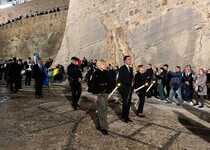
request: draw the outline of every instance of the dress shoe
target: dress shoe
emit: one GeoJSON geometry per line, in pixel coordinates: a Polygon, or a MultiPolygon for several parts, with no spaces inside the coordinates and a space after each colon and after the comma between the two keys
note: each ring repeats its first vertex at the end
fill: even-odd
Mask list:
{"type": "Polygon", "coordinates": [[[137,114],[137,116],[142,118],[146,116],[143,114],[137,114]]]}
{"type": "Polygon", "coordinates": [[[100,126],[96,126],[96,129],[101,131],[101,130],[100,126]]]}
{"type": "Polygon", "coordinates": [[[128,121],[130,122],[134,122],[129,118],[128,121]]]}
{"type": "Polygon", "coordinates": [[[128,123],[129,122],[133,122],[129,117],[127,120],[126,118],[124,122],[128,123]]]}
{"type": "Polygon", "coordinates": [[[108,135],[108,131],[105,129],[101,129],[102,134],[104,135],[108,135]]]}

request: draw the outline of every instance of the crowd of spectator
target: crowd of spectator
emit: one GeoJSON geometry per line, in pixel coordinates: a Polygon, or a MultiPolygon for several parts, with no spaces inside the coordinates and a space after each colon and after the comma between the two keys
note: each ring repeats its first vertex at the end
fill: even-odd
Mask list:
{"type": "MultiPolygon", "coordinates": [[[[153,96],[167,103],[176,103],[178,106],[184,102],[188,102],[194,105],[200,104],[199,107],[204,107],[204,99],[210,99],[210,69],[199,68],[197,72],[193,70],[190,65],[186,65],[183,69],[179,66],[175,66],[174,70],[169,70],[169,66],[167,64],[157,67],[153,66],[152,64],[144,65],[146,79],[149,85],[150,84],[155,81],[155,83],[150,91],[145,95],[149,98],[153,96]]],[[[24,78],[25,86],[30,86],[32,78],[36,78],[33,73],[33,68],[35,63],[30,57],[26,60],[18,59],[15,58],[0,62],[0,80],[5,80],[12,93],[15,92],[22,88],[22,82],[24,78]]],[[[67,79],[64,66],[60,64],[55,65],[55,67],[52,67],[53,59],[49,58],[49,60],[42,62],[45,72],[42,80],[42,84],[49,86],[49,83],[54,82],[63,82],[67,79]]],[[[90,91],[91,85],[90,80],[91,76],[97,68],[96,66],[97,60],[88,60],[84,57],[79,63],[80,68],[84,75],[83,81],[86,81],[90,91]]],[[[109,64],[107,69],[111,83],[110,86],[110,92],[116,87],[118,71],[120,67],[109,64]]]]}
{"type": "Polygon", "coordinates": [[[68,9],[67,5],[66,7],[59,7],[53,8],[49,10],[37,11],[36,12],[24,15],[21,15],[15,18],[7,20],[5,23],[1,23],[0,26],[0,27],[4,27],[6,25],[19,21],[25,19],[32,18],[38,16],[47,15],[53,13],[59,12],[63,10],[68,10],[68,9]]]}
{"type": "MultiPolygon", "coordinates": [[[[168,64],[162,65],[158,67],[153,66],[152,64],[147,64],[149,65],[140,65],[144,67],[145,72],[146,80],[148,84],[154,83],[153,87],[151,89],[146,95],[149,98],[153,96],[165,102],[166,103],[175,103],[178,105],[180,105],[186,102],[196,106],[196,105],[200,104],[199,106],[201,109],[204,105],[204,99],[210,99],[210,69],[199,68],[198,71],[194,71],[191,66],[192,65],[186,65],[182,70],[181,66],[176,66],[174,69],[170,70],[168,64]]],[[[109,75],[112,79],[112,86],[109,88],[112,89],[116,86],[117,76],[119,68],[118,66],[112,66],[110,63],[107,69],[109,73],[109,75]]],[[[97,60],[92,60],[89,66],[90,66],[84,79],[88,82],[91,75],[94,72],[97,60]]]]}

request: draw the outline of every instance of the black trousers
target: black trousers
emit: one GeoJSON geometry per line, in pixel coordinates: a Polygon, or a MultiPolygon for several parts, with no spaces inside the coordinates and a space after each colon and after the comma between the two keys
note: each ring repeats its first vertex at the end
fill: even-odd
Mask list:
{"type": "Polygon", "coordinates": [[[208,86],[207,92],[207,96],[209,100],[210,98],[210,86],[208,86]]]}
{"type": "Polygon", "coordinates": [[[157,81],[151,89],[153,92],[153,96],[156,97],[158,96],[158,84],[157,81]]]}
{"type": "Polygon", "coordinates": [[[123,120],[124,118],[126,122],[129,118],[129,114],[131,105],[132,91],[129,91],[130,87],[129,87],[119,90],[119,92],[122,97],[122,103],[123,103],[122,108],[122,112],[121,116],[123,120]]]}
{"type": "Polygon", "coordinates": [[[11,92],[15,92],[16,93],[18,91],[19,87],[19,80],[14,78],[10,78],[9,83],[7,83],[11,86],[10,87],[11,92]]]}
{"type": "Polygon", "coordinates": [[[32,73],[31,71],[26,71],[25,85],[28,86],[30,86],[31,83],[32,73]]]}
{"type": "Polygon", "coordinates": [[[165,86],[166,88],[166,93],[167,91],[166,96],[167,97],[169,97],[171,87],[170,89],[170,83],[171,82],[167,81],[165,86]]]}
{"type": "Polygon", "coordinates": [[[140,93],[138,93],[139,100],[139,104],[138,108],[137,113],[143,113],[144,105],[145,101],[145,97],[146,93],[145,95],[146,92],[147,91],[140,93]]]}
{"type": "Polygon", "coordinates": [[[0,74],[0,80],[2,80],[3,76],[3,71],[1,69],[0,74]]]}
{"type": "Polygon", "coordinates": [[[10,77],[5,75],[6,87],[9,87],[10,86],[11,78],[10,77]]]}
{"type": "Polygon", "coordinates": [[[199,104],[200,101],[200,105],[203,106],[204,106],[205,98],[204,97],[206,96],[202,95],[198,95],[198,93],[195,93],[195,99],[196,103],[194,104],[199,104]]]}
{"type": "Polygon", "coordinates": [[[42,80],[35,79],[35,96],[43,96],[42,90],[43,84],[42,85],[42,80]]]}
{"type": "Polygon", "coordinates": [[[70,81],[70,85],[72,94],[72,104],[75,110],[77,108],[78,104],[81,94],[82,90],[81,83],[78,81],[70,81]]]}
{"type": "Polygon", "coordinates": [[[18,89],[22,89],[22,75],[17,77],[17,80],[18,84],[17,82],[18,86],[18,89]]]}

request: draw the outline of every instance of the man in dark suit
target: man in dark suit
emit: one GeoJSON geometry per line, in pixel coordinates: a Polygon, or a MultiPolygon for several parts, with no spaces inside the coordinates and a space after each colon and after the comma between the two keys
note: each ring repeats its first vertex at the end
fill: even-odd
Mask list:
{"type": "Polygon", "coordinates": [[[18,79],[18,88],[21,89],[22,89],[22,77],[23,75],[21,73],[23,69],[24,71],[24,65],[21,58],[20,60],[19,58],[18,63],[19,68],[19,72],[18,76],[19,74],[18,79]]]}
{"type": "Polygon", "coordinates": [[[37,65],[36,63],[33,67],[32,75],[35,81],[35,97],[37,98],[41,98],[43,96],[42,91],[43,84],[44,72],[44,67],[42,59],[41,61],[40,59],[37,65]]]}
{"type": "Polygon", "coordinates": [[[132,89],[133,73],[132,62],[131,56],[127,56],[129,55],[125,56],[124,57],[124,65],[120,67],[118,77],[118,83],[122,84],[121,85],[119,88],[119,92],[122,97],[123,102],[122,109],[122,119],[127,123],[129,121],[131,121],[129,117],[129,113],[131,104],[132,93],[132,89]]]}
{"type": "Polygon", "coordinates": [[[82,90],[81,83],[80,83],[82,79],[82,73],[80,69],[79,68],[79,59],[76,57],[72,57],[71,59],[72,63],[67,67],[68,78],[70,85],[72,93],[72,104],[75,110],[77,110],[78,104],[81,94],[82,90]]]}
{"type": "Polygon", "coordinates": [[[10,88],[11,92],[15,92],[14,93],[18,92],[19,86],[18,87],[19,79],[18,81],[20,74],[21,76],[21,69],[17,61],[16,56],[15,58],[14,56],[13,61],[10,65],[8,70],[8,74],[10,81],[10,88]],[[14,88],[15,85],[15,90],[14,88]]]}

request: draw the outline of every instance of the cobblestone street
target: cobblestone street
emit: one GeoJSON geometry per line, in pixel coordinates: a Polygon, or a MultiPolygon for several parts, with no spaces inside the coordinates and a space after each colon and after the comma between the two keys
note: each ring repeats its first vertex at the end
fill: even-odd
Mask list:
{"type": "Polygon", "coordinates": [[[25,87],[17,94],[10,94],[3,84],[1,84],[0,97],[0,150],[86,150],[144,150],[160,149],[165,150],[210,150],[210,125],[209,112],[207,108],[201,111],[194,110],[192,107],[186,104],[182,107],[171,104],[165,104],[155,99],[148,99],[145,108],[146,118],[140,118],[135,115],[135,108],[133,104],[131,115],[132,122],[127,124],[121,121],[119,117],[121,109],[121,105],[117,102],[113,101],[109,103],[109,111],[108,115],[109,125],[109,135],[105,136],[95,129],[95,104],[89,99],[88,99],[84,91],[80,104],[80,110],[74,111],[71,105],[71,97],[69,89],[62,85],[53,85],[48,89],[44,89],[44,98],[40,99],[35,99],[32,86],[29,88],[25,87]],[[200,116],[197,115],[199,111],[200,116]]]}

